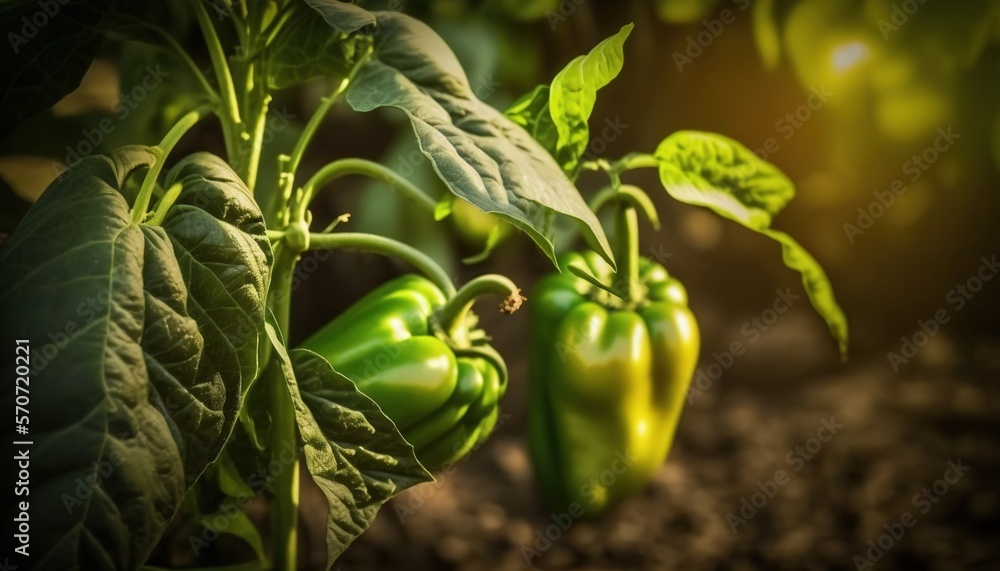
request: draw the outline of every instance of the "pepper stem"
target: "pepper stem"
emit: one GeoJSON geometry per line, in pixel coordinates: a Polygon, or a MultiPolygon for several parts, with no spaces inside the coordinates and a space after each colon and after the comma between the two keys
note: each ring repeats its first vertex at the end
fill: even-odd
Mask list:
{"type": "Polygon", "coordinates": [[[431,281],[449,298],[456,296],[456,290],[448,274],[431,258],[419,250],[398,241],[382,236],[363,233],[346,233],[324,234],[311,233],[309,237],[308,250],[329,249],[350,249],[381,254],[401,260],[413,266],[431,281]]]}
{"type": "Polygon", "coordinates": [[[465,321],[467,314],[478,297],[488,294],[497,294],[505,296],[504,300],[499,306],[500,312],[508,314],[516,312],[527,298],[520,294],[520,289],[507,277],[497,274],[487,274],[475,278],[463,285],[436,313],[437,322],[443,331],[453,338],[462,336],[458,334],[465,321]]]}
{"type": "Polygon", "coordinates": [[[616,235],[614,256],[618,264],[618,270],[616,276],[616,288],[623,292],[626,302],[631,303],[641,298],[641,289],[638,273],[639,260],[638,219],[635,207],[624,201],[619,203],[616,213],[616,235]]]}

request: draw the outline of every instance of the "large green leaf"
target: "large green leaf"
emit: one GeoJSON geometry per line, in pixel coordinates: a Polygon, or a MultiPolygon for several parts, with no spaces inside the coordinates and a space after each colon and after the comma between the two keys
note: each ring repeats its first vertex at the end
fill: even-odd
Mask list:
{"type": "Polygon", "coordinates": [[[416,458],[412,447],[400,434],[393,423],[371,399],[358,390],[354,382],[335,371],[328,361],[316,353],[303,349],[286,352],[274,328],[266,324],[291,395],[306,465],[311,476],[327,498],[328,506],[327,537],[328,567],[332,566],[337,557],[370,525],[382,504],[396,494],[410,487],[433,479],[416,458]]]}
{"type": "Polygon", "coordinates": [[[370,37],[352,33],[368,24],[374,24],[374,16],[358,7],[334,0],[324,1],[312,0],[308,2],[295,2],[290,9],[292,13],[268,51],[268,82],[271,89],[280,89],[304,83],[319,77],[338,79],[346,77],[359,55],[365,53],[370,42],[370,37]],[[345,11],[347,20],[334,33],[322,14],[335,11],[345,11]]]}
{"type": "Polygon", "coordinates": [[[410,120],[421,149],[437,173],[453,193],[484,211],[505,219],[531,236],[545,253],[555,261],[554,239],[556,215],[563,214],[579,221],[589,242],[610,261],[610,249],[599,222],[552,158],[527,132],[476,97],[456,57],[439,36],[423,23],[399,13],[376,12],[375,58],[361,69],[347,94],[347,101],[357,111],[368,111],[387,106],[402,109],[410,120]]]}
{"type": "MultiPolygon", "coordinates": [[[[31,421],[29,435],[8,438],[34,441],[31,453],[32,561],[36,570],[134,569],[146,559],[187,490],[219,452],[231,431],[240,408],[241,388],[257,375],[257,346],[272,258],[262,218],[246,187],[221,159],[205,154],[193,155],[172,169],[166,181],[182,183],[181,192],[159,226],[132,223],[128,204],[119,191],[130,172],[153,163],[154,155],[148,147],[127,147],[106,156],[88,156],[67,171],[35,203],[0,256],[0,328],[8,339],[27,339],[31,345],[31,421]]],[[[16,391],[11,383],[4,390],[4,406],[13,411],[16,391]]]]}
{"type": "Polygon", "coordinates": [[[525,128],[555,158],[568,176],[574,177],[579,173],[580,163],[590,142],[589,120],[596,102],[597,91],[619,75],[623,65],[623,45],[633,28],[633,24],[627,24],[617,33],[601,42],[586,55],[574,58],[553,80],[549,86],[538,86],[516,102],[505,112],[508,118],[525,128]]]}
{"type": "Polygon", "coordinates": [[[660,143],[655,152],[661,182],[669,194],[681,202],[708,207],[717,213],[779,242],[782,246],[784,263],[799,272],[812,305],[826,322],[831,333],[836,340],[842,357],[846,357],[848,345],[848,329],[846,317],[837,303],[827,276],[815,259],[800,245],[787,234],[770,229],[772,220],[794,196],[794,185],[777,167],[761,159],[741,144],[721,135],[689,131],[680,131],[669,136],[660,143]]]}

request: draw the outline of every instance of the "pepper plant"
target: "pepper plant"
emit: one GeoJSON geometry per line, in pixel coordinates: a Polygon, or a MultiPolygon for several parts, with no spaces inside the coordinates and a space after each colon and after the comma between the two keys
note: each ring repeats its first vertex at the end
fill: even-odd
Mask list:
{"type": "MultiPolygon", "coordinates": [[[[179,75],[186,74],[197,88],[176,101],[189,105],[155,146],[128,145],[80,159],[59,176],[32,206],[0,251],[0,325],[5,334],[31,346],[31,482],[32,552],[30,560],[11,561],[38,569],[137,569],[146,565],[169,525],[189,525],[189,545],[198,550],[225,532],[253,547],[257,559],[225,569],[296,569],[300,472],[306,471],[327,498],[327,564],[331,565],[391,496],[431,478],[430,472],[466,454],[490,434],[507,381],[506,366],[476,325],[471,303],[486,292],[506,296],[500,310],[514,312],[524,300],[511,280],[494,274],[478,277],[459,288],[421,251],[384,237],[339,231],[343,216],[323,230],[313,226],[310,205],[325,186],[350,173],[382,180],[431,216],[455,215],[451,199],[437,201],[382,164],[356,157],[337,157],[308,177],[301,163],[333,106],[343,104],[360,113],[389,107],[406,114],[421,150],[452,195],[526,233],[555,264],[555,223],[573,220],[590,248],[587,263],[561,265],[594,287],[612,309],[634,310],[666,274],[637,260],[634,206],[647,200],[619,178],[630,168],[657,167],[668,193],[685,202],[702,205],[782,242],[786,263],[802,273],[808,293],[843,344],[847,331],[821,268],[789,237],[770,229],[770,222],[793,193],[789,180],[734,141],[706,134],[681,133],[667,138],[654,155],[630,155],[615,163],[583,160],[596,91],[618,74],[627,27],[501,114],[475,97],[453,52],[428,26],[399,12],[373,11],[335,0],[178,0],[161,3],[66,1],[48,23],[2,56],[17,69],[1,103],[4,133],[72,91],[101,43],[144,39],[170,52],[179,75]],[[287,344],[295,266],[306,251],[339,248],[369,251],[400,258],[425,276],[405,276],[376,290],[296,349],[287,344]],[[331,87],[293,144],[271,164],[261,158],[269,108],[277,91],[322,79],[331,87]],[[617,205],[624,226],[613,254],[599,221],[571,182],[582,169],[604,170],[613,183],[597,202],[617,205]],[[224,158],[202,151],[178,158],[175,148],[189,130],[213,115],[222,134],[224,158]],[[270,504],[270,551],[236,499],[264,495],[270,504]],[[208,56],[204,66],[180,44],[185,21],[198,31],[208,56]],[[625,287],[608,284],[616,263],[625,287]]],[[[38,5],[18,0],[0,7],[7,28],[32,19],[38,5]]],[[[675,409],[661,429],[668,447],[675,409]]],[[[13,408],[16,393],[11,386],[4,399],[13,408]]]]}

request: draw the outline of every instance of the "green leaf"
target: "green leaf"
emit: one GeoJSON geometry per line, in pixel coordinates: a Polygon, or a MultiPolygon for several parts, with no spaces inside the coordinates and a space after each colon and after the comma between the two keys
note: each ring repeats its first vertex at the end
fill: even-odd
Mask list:
{"type": "Polygon", "coordinates": [[[557,155],[558,149],[559,135],[549,109],[550,86],[546,85],[539,85],[516,101],[505,111],[505,116],[525,129],[554,159],[557,155]]]}
{"type": "Polygon", "coordinates": [[[837,303],[827,276],[813,257],[787,234],[770,229],[772,220],[794,196],[794,185],[778,168],[762,160],[740,143],[720,135],[689,131],[682,131],[670,135],[660,143],[655,152],[661,183],[670,195],[681,202],[708,207],[717,213],[779,242],[782,246],[784,264],[801,273],[803,283],[813,306],[826,322],[838,345],[842,358],[847,358],[848,328],[845,315],[837,303]]]}
{"type": "Polygon", "coordinates": [[[268,86],[275,90],[301,84],[320,77],[339,79],[347,77],[357,58],[366,51],[371,38],[353,32],[369,24],[374,24],[374,18],[371,14],[356,6],[335,0],[322,2],[314,0],[305,2],[296,1],[291,8],[292,13],[268,51],[268,86]],[[331,32],[331,21],[338,23],[331,32]]]}
{"type": "Polygon", "coordinates": [[[601,42],[586,55],[575,58],[553,79],[550,86],[538,86],[513,104],[506,112],[508,118],[525,128],[557,161],[568,176],[575,178],[579,171],[581,159],[584,155],[590,142],[589,120],[595,106],[597,91],[619,75],[623,65],[623,45],[633,28],[633,24],[627,24],[618,33],[601,42]]]}
{"type": "Polygon", "coordinates": [[[769,70],[775,70],[780,62],[781,39],[775,14],[774,0],[758,0],[753,5],[752,17],[753,21],[754,41],[765,68],[769,70]]]}
{"type": "Polygon", "coordinates": [[[0,29],[4,30],[4,40],[0,45],[0,85],[0,139],[4,138],[21,121],[50,106],[78,87],[101,42],[101,35],[96,29],[102,17],[100,9],[90,1],[65,1],[49,4],[49,9],[58,10],[53,14],[48,13],[39,2],[14,2],[0,8],[0,29]]]}
{"type": "Polygon", "coordinates": [[[312,477],[328,500],[327,537],[328,567],[332,566],[336,559],[371,523],[383,503],[403,490],[423,482],[433,481],[433,477],[416,459],[413,448],[400,434],[393,423],[370,398],[359,391],[353,381],[335,371],[326,358],[305,349],[296,349],[287,354],[273,327],[267,323],[266,328],[271,337],[292,397],[306,465],[312,477]]]}
{"type": "Polygon", "coordinates": [[[341,34],[350,34],[371,26],[376,26],[376,18],[374,14],[352,3],[339,0],[303,0],[305,4],[320,14],[329,26],[341,34]]]}
{"type": "Polygon", "coordinates": [[[762,160],[751,151],[736,141],[720,135],[691,131],[679,131],[669,136],[660,143],[655,152],[659,167],[660,179],[666,190],[676,199],[686,203],[709,207],[717,213],[756,230],[769,227],[773,218],[794,196],[794,185],[778,168],[762,160]]]}
{"type": "Polygon", "coordinates": [[[783,259],[786,266],[801,273],[803,284],[812,305],[826,322],[831,334],[837,341],[842,359],[846,359],[848,351],[848,326],[846,317],[836,300],[829,280],[825,272],[812,255],[789,235],[776,230],[766,230],[761,233],[781,243],[783,259]]]}
{"type": "Polygon", "coordinates": [[[554,235],[556,214],[564,214],[582,223],[586,239],[608,260],[612,260],[608,243],[598,220],[588,208],[573,185],[545,150],[520,127],[475,97],[461,66],[447,45],[425,24],[399,13],[377,12],[375,58],[361,69],[347,93],[347,102],[357,111],[368,111],[387,106],[402,109],[409,118],[422,151],[451,191],[483,211],[504,219],[528,234],[555,263],[554,235]]]}
{"type": "Polygon", "coordinates": [[[579,161],[584,154],[590,141],[588,122],[596,101],[596,91],[605,86],[619,74],[623,65],[623,44],[633,28],[633,23],[622,27],[618,33],[602,41],[585,56],[579,56],[570,62],[551,82],[549,109],[559,135],[556,159],[568,175],[575,177],[579,170],[579,161]]]}
{"type": "MultiPolygon", "coordinates": [[[[11,339],[28,339],[31,344],[31,373],[32,507],[39,518],[31,532],[39,550],[32,555],[36,570],[136,569],[147,557],[182,500],[185,492],[218,454],[236,422],[242,386],[256,376],[258,331],[262,326],[271,255],[262,216],[240,180],[221,159],[200,153],[183,160],[168,173],[168,180],[182,181],[182,191],[158,228],[130,222],[129,205],[119,191],[129,174],[155,161],[151,148],[127,147],[106,156],[87,156],[56,180],[32,207],[0,255],[0,329],[11,339]]],[[[14,408],[15,389],[12,383],[4,391],[4,406],[14,408]]]]}

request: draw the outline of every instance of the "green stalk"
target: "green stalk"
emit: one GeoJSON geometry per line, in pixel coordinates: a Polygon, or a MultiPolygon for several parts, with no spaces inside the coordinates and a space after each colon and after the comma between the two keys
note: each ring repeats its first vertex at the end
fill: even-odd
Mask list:
{"type": "Polygon", "coordinates": [[[348,158],[334,161],[326,165],[311,177],[303,187],[304,193],[303,199],[297,204],[297,216],[301,218],[309,204],[315,197],[316,192],[325,185],[343,176],[354,174],[360,175],[384,182],[391,188],[400,192],[413,202],[429,212],[434,213],[437,203],[413,184],[389,168],[372,161],[356,158],[348,158]]]}
{"type": "Polygon", "coordinates": [[[211,110],[209,105],[201,105],[184,115],[168,132],[157,146],[152,148],[157,157],[151,166],[142,183],[134,205],[131,211],[131,219],[133,223],[139,223],[145,217],[157,179],[170,152],[184,134],[211,110]]]}
{"type": "Polygon", "coordinates": [[[623,201],[619,203],[616,212],[616,236],[613,253],[618,264],[616,275],[616,281],[620,284],[618,288],[622,291],[624,299],[628,304],[641,299],[641,287],[638,274],[639,259],[638,218],[635,207],[623,201]],[[617,276],[621,276],[622,280],[617,279],[617,276]]]}
{"type": "Polygon", "coordinates": [[[408,245],[386,237],[371,234],[359,233],[315,234],[310,234],[309,243],[309,250],[330,249],[345,249],[356,250],[380,254],[399,259],[412,265],[432,282],[450,299],[455,294],[455,289],[450,277],[435,261],[422,252],[408,245]]]}
{"type": "MultiPolygon", "coordinates": [[[[295,571],[297,567],[297,533],[299,494],[299,461],[295,460],[292,465],[284,468],[276,475],[272,488],[274,495],[272,515],[272,531],[274,544],[273,567],[275,571],[295,571]]],[[[267,370],[267,381],[270,385],[272,427],[271,456],[281,464],[280,457],[286,443],[296,444],[296,429],[294,405],[287,387],[287,382],[277,362],[278,356],[273,354],[267,370]]],[[[275,245],[275,259],[272,275],[271,291],[269,295],[269,306],[274,316],[277,329],[284,337],[289,330],[291,286],[294,270],[299,254],[283,243],[275,245]]]]}
{"type": "Polygon", "coordinates": [[[457,333],[463,326],[466,316],[477,298],[489,294],[494,294],[505,296],[508,300],[501,306],[511,308],[504,313],[511,313],[519,308],[524,299],[520,294],[520,289],[507,277],[496,274],[488,274],[474,278],[459,289],[436,313],[438,324],[444,332],[453,337],[458,337],[457,333]]]}
{"type": "MultiPolygon", "coordinates": [[[[292,197],[294,185],[295,175],[307,148],[323,120],[329,111],[345,91],[358,72],[370,58],[371,54],[370,50],[356,62],[347,77],[343,79],[331,95],[323,99],[320,105],[309,120],[287,160],[284,162],[281,181],[283,182],[282,192],[274,194],[273,202],[270,209],[279,212],[284,204],[288,204],[292,197]]],[[[286,224],[290,221],[286,219],[282,222],[286,224]]]]}
{"type": "Polygon", "coordinates": [[[179,196],[183,188],[181,182],[175,182],[165,193],[158,203],[154,214],[148,222],[148,225],[155,226],[159,226],[163,221],[169,209],[179,196]]]}
{"type": "Polygon", "coordinates": [[[221,98],[224,108],[223,128],[226,139],[227,152],[231,158],[237,155],[237,144],[241,131],[242,120],[234,85],[225,54],[220,41],[208,14],[201,0],[190,0],[206,42],[212,63],[221,91],[221,98]]]}

